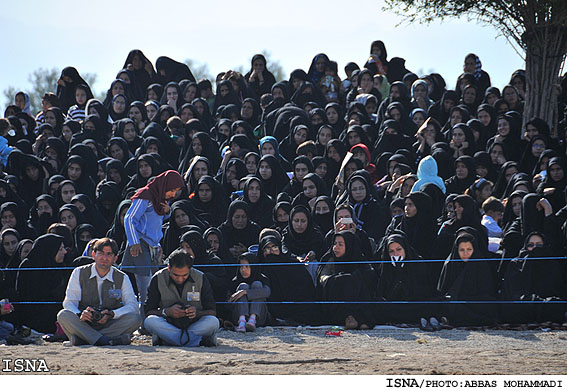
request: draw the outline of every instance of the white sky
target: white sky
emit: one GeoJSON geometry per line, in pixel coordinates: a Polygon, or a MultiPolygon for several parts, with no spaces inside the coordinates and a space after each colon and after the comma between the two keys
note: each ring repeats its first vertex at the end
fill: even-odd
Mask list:
{"type": "MultiPolygon", "coordinates": [[[[241,65],[248,70],[252,55],[265,49],[282,64],[287,75],[296,68],[307,70],[315,54],[323,52],[338,63],[341,77],[346,62],[353,61],[362,66],[367,58],[371,42],[379,38],[385,42],[389,57],[405,57],[407,68],[420,76],[435,71],[444,77],[449,87],[453,88],[467,53],[472,52],[479,56],[494,85],[502,89],[515,70],[524,67],[523,61],[504,38],[497,38],[496,29],[463,20],[455,20],[427,25],[403,25],[395,27],[402,19],[392,13],[382,11],[383,0],[341,1],[298,1],[274,2],[257,0],[237,2],[231,1],[113,1],[81,2],[66,0],[52,2],[27,0],[3,3],[0,23],[3,39],[0,45],[0,91],[12,86],[25,90],[29,85],[27,77],[34,69],[73,66],[81,73],[96,73],[98,77],[93,89],[98,92],[106,90],[122,66],[129,51],[134,48],[141,49],[152,62],[163,54],[181,62],[189,57],[199,63],[208,63],[211,75],[241,65]]],[[[0,103],[2,113],[5,99],[1,96],[0,103]]]]}

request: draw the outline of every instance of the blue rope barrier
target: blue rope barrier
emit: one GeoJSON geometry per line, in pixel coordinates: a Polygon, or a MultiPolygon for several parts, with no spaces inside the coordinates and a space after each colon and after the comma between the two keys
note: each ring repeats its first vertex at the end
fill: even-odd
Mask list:
{"type": "MultiPolygon", "coordinates": [[[[323,264],[373,264],[392,263],[392,260],[362,260],[360,261],[327,262],[313,261],[311,263],[323,264]]],[[[0,268],[0,271],[5,271],[58,270],[73,270],[77,267],[69,266],[64,267],[50,268],[49,267],[39,268],[0,268]]],[[[460,260],[462,259],[449,260],[451,262],[470,262],[493,261],[493,262],[508,261],[514,260],[520,258],[481,258],[479,259],[460,260]]],[[[281,263],[256,263],[255,266],[279,266],[302,265],[307,265],[307,263],[295,262],[285,262],[281,263]]],[[[124,266],[116,265],[120,270],[127,269],[163,268],[168,266],[166,265],[132,266],[124,266]]],[[[208,264],[196,264],[192,266],[196,268],[219,267],[237,267],[238,264],[231,263],[229,264],[216,264],[212,265],[208,264]]],[[[446,259],[439,259],[437,260],[404,260],[396,263],[396,264],[405,263],[423,263],[444,262],[449,261],[446,259]]],[[[560,260],[567,261],[567,257],[540,257],[536,260],[560,260]]]]}
{"type": "MultiPolygon", "coordinates": [[[[445,301],[440,300],[436,301],[306,301],[302,302],[286,301],[276,302],[278,301],[273,301],[261,302],[267,304],[317,304],[567,304],[567,301],[524,301],[484,300],[451,300],[445,301]]],[[[11,304],[23,305],[40,304],[62,304],[62,302],[11,302],[11,304]]],[[[237,302],[216,302],[216,304],[234,304],[237,302]]],[[[254,303],[252,302],[238,301],[241,303],[254,303]]],[[[139,301],[138,304],[142,304],[139,301]]]]}

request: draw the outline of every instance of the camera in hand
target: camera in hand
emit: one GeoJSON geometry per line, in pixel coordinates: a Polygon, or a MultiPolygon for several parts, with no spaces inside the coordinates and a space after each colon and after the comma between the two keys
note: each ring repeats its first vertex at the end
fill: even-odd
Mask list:
{"type": "Polygon", "coordinates": [[[92,321],[95,322],[99,322],[102,318],[103,316],[100,309],[96,308],[93,308],[92,311],[90,311],[92,315],[92,321]]]}

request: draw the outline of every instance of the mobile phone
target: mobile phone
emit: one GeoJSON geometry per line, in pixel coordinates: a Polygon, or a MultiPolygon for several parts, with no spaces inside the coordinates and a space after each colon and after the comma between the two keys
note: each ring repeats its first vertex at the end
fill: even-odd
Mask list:
{"type": "Polygon", "coordinates": [[[344,218],[340,219],[340,222],[343,224],[348,225],[346,224],[351,224],[353,223],[353,219],[349,217],[348,218],[344,218]]]}

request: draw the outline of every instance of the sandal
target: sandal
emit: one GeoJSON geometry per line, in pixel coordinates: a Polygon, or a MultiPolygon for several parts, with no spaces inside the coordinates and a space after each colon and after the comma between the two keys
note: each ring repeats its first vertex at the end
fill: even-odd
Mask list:
{"type": "Polygon", "coordinates": [[[242,333],[246,332],[246,325],[244,321],[240,321],[242,322],[239,322],[237,329],[236,327],[236,332],[242,332],[242,333]]]}

